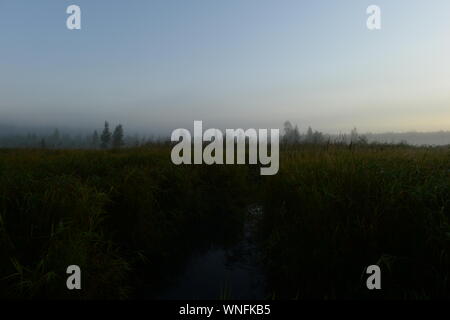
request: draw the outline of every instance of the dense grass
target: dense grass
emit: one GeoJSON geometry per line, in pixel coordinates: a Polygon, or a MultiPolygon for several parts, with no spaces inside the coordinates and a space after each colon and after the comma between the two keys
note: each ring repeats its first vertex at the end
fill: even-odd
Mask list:
{"type": "Polygon", "coordinates": [[[416,148],[401,146],[301,146],[281,151],[279,175],[261,178],[258,168],[250,166],[175,166],[170,161],[170,148],[162,146],[116,151],[0,150],[0,297],[53,298],[132,298],[140,295],[140,287],[159,287],[169,272],[167,266],[181,264],[186,255],[204,241],[214,239],[220,229],[231,236],[242,224],[246,204],[259,200],[265,212],[259,223],[259,233],[271,294],[274,298],[421,298],[450,297],[449,273],[450,269],[450,152],[448,148],[416,148]],[[365,266],[380,263],[383,273],[383,290],[380,295],[369,294],[365,288],[365,266]],[[66,266],[79,264],[83,272],[83,291],[71,292],[65,288],[66,266]]]}
{"type": "Polygon", "coordinates": [[[151,150],[101,151],[3,151],[0,156],[0,234],[1,240],[0,261],[0,295],[4,297],[42,297],[119,298],[132,297],[135,293],[136,283],[142,284],[143,278],[137,277],[140,268],[145,264],[147,286],[158,285],[166,259],[170,263],[189,251],[195,244],[197,238],[211,236],[206,233],[215,221],[228,222],[232,226],[238,220],[246,193],[241,187],[245,186],[246,172],[239,167],[204,168],[200,167],[177,167],[171,164],[168,150],[155,147],[151,150]],[[66,268],[72,264],[78,264],[83,272],[83,290],[71,293],[65,288],[66,268]]]}
{"type": "Polygon", "coordinates": [[[450,205],[450,149],[428,149],[401,147],[372,146],[354,148],[332,147],[325,149],[309,148],[285,153],[282,159],[280,174],[267,180],[264,186],[264,203],[265,213],[261,230],[266,252],[274,294],[279,297],[318,298],[366,298],[370,297],[399,298],[423,298],[450,297],[450,227],[449,223],[450,205]],[[373,264],[380,265],[383,273],[382,292],[368,294],[365,284],[365,268],[373,264]]]}

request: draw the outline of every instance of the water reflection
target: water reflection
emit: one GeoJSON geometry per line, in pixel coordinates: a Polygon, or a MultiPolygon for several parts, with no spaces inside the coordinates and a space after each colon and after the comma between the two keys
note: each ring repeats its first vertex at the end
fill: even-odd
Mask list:
{"type": "Polygon", "coordinates": [[[257,206],[251,206],[248,211],[247,218],[242,231],[238,239],[233,245],[225,246],[219,246],[212,244],[205,250],[193,254],[188,260],[179,277],[175,278],[171,285],[167,288],[159,295],[159,299],[265,299],[265,279],[263,271],[259,262],[260,258],[259,251],[255,242],[255,224],[261,212],[261,208],[257,206]]]}

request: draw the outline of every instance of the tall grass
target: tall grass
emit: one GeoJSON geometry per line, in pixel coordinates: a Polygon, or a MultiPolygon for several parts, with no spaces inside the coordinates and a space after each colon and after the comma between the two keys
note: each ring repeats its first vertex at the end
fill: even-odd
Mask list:
{"type": "Polygon", "coordinates": [[[213,223],[238,222],[244,197],[245,168],[233,167],[212,168],[188,167],[178,167],[171,164],[169,149],[156,147],[151,149],[140,149],[121,151],[60,151],[14,150],[1,152],[0,163],[0,297],[94,298],[126,298],[137,294],[133,288],[141,284],[144,276],[149,287],[158,285],[165,265],[188,253],[194,245],[196,238],[204,238],[214,235],[213,223]],[[82,290],[72,292],[66,289],[66,267],[73,264],[80,265],[83,276],[82,290]]]}
{"type": "Polygon", "coordinates": [[[118,151],[0,150],[0,297],[84,299],[140,297],[147,288],[156,289],[166,281],[171,266],[180,265],[193,249],[204,241],[219,238],[218,233],[223,232],[232,238],[243,223],[245,206],[256,201],[261,203],[264,213],[257,227],[269,282],[269,290],[276,298],[423,298],[450,297],[450,230],[449,221],[450,181],[450,152],[448,148],[413,148],[405,146],[343,146],[335,145],[290,147],[282,151],[279,174],[271,177],[259,176],[259,168],[252,166],[176,166],[171,163],[169,146],[156,146],[118,151]],[[365,288],[365,266],[378,263],[382,269],[382,292],[374,295],[365,288]],[[82,268],[82,291],[66,290],[66,267],[74,263],[82,268]]]}
{"type": "Polygon", "coordinates": [[[261,229],[272,288],[278,297],[321,298],[417,298],[450,297],[450,216],[450,153],[448,149],[400,148],[381,146],[348,148],[332,146],[328,148],[316,147],[290,152],[282,158],[280,174],[265,181],[263,195],[265,212],[261,229]],[[382,272],[382,292],[369,292],[365,285],[366,267],[373,264],[381,265],[382,272]]]}

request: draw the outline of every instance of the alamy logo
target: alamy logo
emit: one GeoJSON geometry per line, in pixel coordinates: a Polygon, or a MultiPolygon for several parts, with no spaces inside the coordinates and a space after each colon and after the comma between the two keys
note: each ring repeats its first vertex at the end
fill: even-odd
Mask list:
{"type": "Polygon", "coordinates": [[[381,8],[376,5],[372,5],[368,7],[366,11],[369,16],[366,24],[368,29],[373,31],[374,30],[380,30],[381,28],[381,8]]]}
{"type": "MultiPolygon", "coordinates": [[[[70,5],[65,12],[70,15],[66,21],[66,25],[69,30],[81,30],[81,8],[77,5],[70,5]]],[[[368,30],[381,30],[381,10],[379,6],[375,5],[370,5],[366,10],[366,12],[369,16],[366,23],[368,30]]]]}
{"type": "Polygon", "coordinates": [[[367,278],[366,285],[369,290],[373,290],[375,289],[380,290],[381,288],[381,270],[379,266],[377,265],[370,265],[372,266],[368,266],[365,273],[371,275],[367,278]]]}
{"type": "Polygon", "coordinates": [[[67,278],[66,285],[69,290],[81,290],[81,270],[79,266],[75,265],[72,265],[67,268],[66,273],[71,275],[67,278]]]}
{"type": "Polygon", "coordinates": [[[66,13],[71,15],[67,18],[66,23],[66,25],[69,30],[80,30],[81,28],[81,8],[76,5],[72,5],[67,8],[66,13]]]}
{"type": "MultiPolygon", "coordinates": [[[[279,129],[270,129],[270,142],[269,142],[267,129],[249,129],[245,131],[242,129],[225,129],[225,156],[224,153],[224,136],[221,130],[215,129],[208,129],[203,134],[203,128],[202,121],[194,121],[193,147],[194,151],[193,164],[200,164],[204,163],[209,165],[216,164],[245,164],[248,153],[248,163],[255,164],[259,163],[264,166],[260,170],[261,175],[275,175],[279,169],[279,129]],[[204,142],[210,142],[208,143],[203,150],[204,142]],[[248,152],[246,146],[248,141],[248,152]],[[269,145],[271,150],[269,156],[269,145]]],[[[177,165],[184,164],[192,164],[192,137],[190,132],[186,129],[175,129],[171,136],[171,142],[180,142],[172,148],[171,158],[173,163],[177,165]]]]}

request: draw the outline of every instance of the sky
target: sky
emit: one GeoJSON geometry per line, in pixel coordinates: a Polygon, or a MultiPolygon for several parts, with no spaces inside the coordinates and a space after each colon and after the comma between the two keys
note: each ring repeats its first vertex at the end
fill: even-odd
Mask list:
{"type": "Polygon", "coordinates": [[[361,132],[450,130],[450,0],[398,0],[313,0],[78,0],[0,0],[0,124],[68,128],[99,128],[106,119],[113,124],[121,123],[130,131],[166,134],[179,127],[193,129],[193,120],[203,120],[204,127],[225,128],[278,128],[286,119],[298,125],[301,131],[308,126],[329,133],[349,132],[355,126],[361,132]],[[366,28],[366,7],[374,4],[381,8],[382,30],[371,31],[366,28]],[[66,26],[66,7],[74,4],[81,7],[81,30],[68,30],[66,26]]]}

